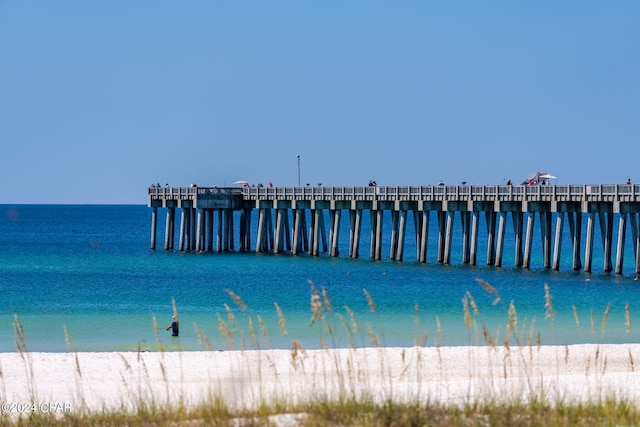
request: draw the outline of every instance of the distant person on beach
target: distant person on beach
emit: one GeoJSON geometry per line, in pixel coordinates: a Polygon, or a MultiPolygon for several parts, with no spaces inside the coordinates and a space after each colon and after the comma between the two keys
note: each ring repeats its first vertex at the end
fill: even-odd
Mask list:
{"type": "Polygon", "coordinates": [[[627,185],[631,184],[631,179],[629,178],[626,183],[627,185]]]}
{"type": "Polygon", "coordinates": [[[174,314],[172,317],[172,322],[166,329],[167,331],[171,329],[172,331],[172,336],[176,337],[179,336],[179,324],[176,316],[174,314]]]}

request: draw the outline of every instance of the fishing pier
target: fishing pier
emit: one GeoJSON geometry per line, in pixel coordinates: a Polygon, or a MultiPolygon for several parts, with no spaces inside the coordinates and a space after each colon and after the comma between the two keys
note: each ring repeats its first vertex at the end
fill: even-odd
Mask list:
{"type": "Polygon", "coordinates": [[[515,267],[530,268],[535,228],[540,230],[543,268],[559,270],[564,230],[570,233],[571,269],[592,273],[595,229],[598,223],[603,257],[603,271],[622,275],[627,228],[631,228],[636,274],[640,274],[639,227],[640,185],[632,184],[609,185],[516,185],[454,186],[270,187],[223,188],[213,187],[150,187],[148,193],[148,206],[152,209],[151,230],[151,249],[156,250],[158,209],[166,210],[164,240],[164,250],[175,250],[176,213],[180,210],[178,251],[215,252],[237,251],[265,253],[279,253],[338,256],[341,224],[346,218],[349,225],[348,257],[361,257],[360,243],[364,232],[369,234],[368,257],[381,261],[384,252],[392,260],[403,261],[408,227],[414,235],[417,261],[425,264],[430,243],[437,252],[437,262],[450,265],[453,245],[458,245],[462,263],[476,265],[481,262],[498,267],[502,266],[506,235],[513,239],[515,267]],[[614,265],[613,260],[614,248],[614,215],[618,220],[614,265]],[[436,236],[429,236],[431,220],[437,222],[436,236]],[[454,223],[459,218],[461,235],[454,237],[454,223]],[[252,216],[257,213],[257,228],[252,235],[252,216]],[[486,249],[486,257],[479,261],[481,243],[486,249]],[[479,242],[479,230],[483,227],[483,242],[479,242]],[[586,217],[586,233],[583,233],[583,221],[586,217]],[[362,221],[368,210],[369,221],[362,221]],[[384,224],[385,217],[390,219],[390,224],[384,224]],[[406,226],[410,220],[414,227],[406,226]]]}

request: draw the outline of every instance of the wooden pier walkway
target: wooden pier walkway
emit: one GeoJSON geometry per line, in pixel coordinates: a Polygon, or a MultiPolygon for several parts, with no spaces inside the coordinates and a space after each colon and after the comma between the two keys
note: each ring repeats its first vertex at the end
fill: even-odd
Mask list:
{"type": "Polygon", "coordinates": [[[631,228],[635,263],[635,275],[640,274],[639,228],[640,200],[640,184],[611,185],[431,186],[405,187],[258,187],[246,188],[182,187],[148,188],[148,205],[152,210],[151,233],[151,248],[155,250],[159,207],[166,209],[164,250],[175,250],[176,209],[180,209],[179,251],[218,252],[234,251],[237,242],[239,251],[282,253],[339,256],[340,227],[344,211],[349,216],[348,257],[360,258],[360,241],[364,231],[370,233],[369,257],[378,260],[382,258],[384,211],[391,215],[389,259],[403,261],[408,217],[411,212],[416,245],[416,260],[426,263],[429,238],[429,225],[433,215],[437,223],[437,261],[449,265],[455,240],[453,235],[455,218],[459,216],[462,231],[461,242],[462,262],[473,265],[478,263],[478,233],[483,216],[486,228],[486,264],[501,267],[502,263],[508,216],[513,226],[515,267],[530,268],[536,218],[539,222],[544,268],[560,269],[561,249],[566,219],[571,239],[572,269],[591,272],[596,221],[599,225],[603,251],[603,271],[622,275],[627,227],[631,228]],[[615,268],[612,261],[613,249],[614,214],[619,218],[616,245],[615,268]],[[258,214],[256,235],[252,236],[251,218],[254,211],[258,214]],[[582,223],[585,216],[587,224],[582,262],[582,223]],[[362,218],[369,210],[370,226],[364,230],[362,218]],[[234,212],[239,212],[239,225],[234,225],[234,212]]]}

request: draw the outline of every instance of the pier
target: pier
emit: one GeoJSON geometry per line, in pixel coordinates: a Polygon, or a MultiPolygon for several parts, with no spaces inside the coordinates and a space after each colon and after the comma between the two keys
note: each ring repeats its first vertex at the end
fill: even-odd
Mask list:
{"type": "Polygon", "coordinates": [[[437,262],[450,265],[453,245],[459,245],[462,263],[473,265],[483,262],[498,267],[502,266],[506,237],[512,238],[515,249],[513,260],[516,267],[530,268],[535,229],[539,229],[544,269],[560,270],[563,234],[568,228],[571,244],[571,269],[592,273],[595,227],[599,226],[603,256],[603,271],[622,275],[626,234],[631,234],[635,264],[635,275],[640,274],[639,228],[640,184],[613,184],[608,185],[390,186],[338,187],[261,187],[229,188],[207,187],[150,187],[148,193],[148,206],[152,209],[151,228],[151,249],[156,250],[158,209],[165,210],[164,250],[207,252],[239,252],[275,253],[361,257],[362,233],[370,233],[368,257],[381,261],[386,241],[389,260],[403,261],[408,227],[414,233],[417,262],[426,263],[428,249],[437,251],[437,262]],[[348,238],[348,254],[339,254],[339,238],[348,238]],[[175,247],[176,213],[180,211],[178,248],[175,247]],[[349,225],[349,236],[340,236],[341,224],[345,219],[349,225]],[[458,217],[462,236],[454,236],[454,223],[458,217]],[[431,220],[437,222],[437,235],[429,236],[431,220]],[[614,247],[614,215],[618,218],[616,247],[614,247]],[[251,226],[253,213],[257,214],[257,226],[254,234],[251,226]],[[486,239],[479,243],[479,229],[486,231],[486,239]],[[481,259],[480,244],[486,247],[486,258],[481,259]],[[509,217],[513,231],[507,231],[509,217]],[[586,233],[583,233],[583,219],[586,219],[586,233]],[[369,222],[362,220],[368,211],[369,222]],[[384,224],[386,218],[390,218],[390,224],[384,224]]]}

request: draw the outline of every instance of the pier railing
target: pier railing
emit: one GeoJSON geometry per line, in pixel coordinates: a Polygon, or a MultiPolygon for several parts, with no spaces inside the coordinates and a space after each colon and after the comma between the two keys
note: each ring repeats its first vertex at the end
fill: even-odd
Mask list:
{"type": "Polygon", "coordinates": [[[149,187],[149,197],[158,198],[194,199],[199,196],[218,195],[238,195],[243,193],[241,188],[225,187],[149,187]]]}
{"type": "Polygon", "coordinates": [[[149,187],[149,196],[153,199],[160,199],[164,198],[184,200],[194,200],[201,196],[220,195],[242,195],[245,200],[310,200],[403,201],[548,201],[571,202],[640,202],[640,184],[598,184],[596,185],[515,185],[451,186],[369,186],[347,187],[248,187],[244,188],[232,187],[149,187]]]}
{"type": "Polygon", "coordinates": [[[370,200],[387,201],[548,201],[599,202],[631,202],[640,201],[640,185],[632,184],[618,184],[600,185],[523,185],[519,186],[509,185],[459,186],[379,186],[351,187],[257,187],[243,188],[242,192],[244,200],[351,200],[366,201],[370,200]]]}

